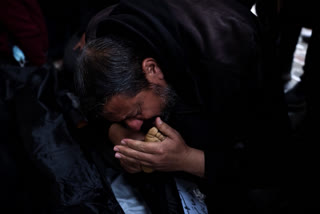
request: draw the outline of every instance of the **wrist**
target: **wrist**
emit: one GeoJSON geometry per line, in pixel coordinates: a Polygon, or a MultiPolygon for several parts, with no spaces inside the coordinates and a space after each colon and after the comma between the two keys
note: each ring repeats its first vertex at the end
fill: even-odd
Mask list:
{"type": "Polygon", "coordinates": [[[190,147],[186,158],[184,161],[183,167],[183,171],[200,177],[204,177],[205,171],[205,163],[204,152],[201,150],[195,149],[190,147]]]}

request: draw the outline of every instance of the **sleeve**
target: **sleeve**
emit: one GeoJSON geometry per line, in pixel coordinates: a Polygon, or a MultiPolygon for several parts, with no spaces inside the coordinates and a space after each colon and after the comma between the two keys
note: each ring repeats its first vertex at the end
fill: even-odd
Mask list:
{"type": "Polygon", "coordinates": [[[243,20],[226,17],[220,19],[216,17],[215,28],[210,28],[212,39],[202,55],[194,56],[191,69],[195,78],[198,82],[197,89],[204,103],[203,114],[206,118],[208,133],[207,139],[199,140],[194,139],[196,145],[204,141],[203,150],[205,154],[205,174],[208,182],[212,184],[234,182],[251,185],[271,183],[279,181],[279,173],[283,158],[280,151],[284,151],[284,138],[280,136],[286,132],[286,125],[282,123],[287,114],[279,112],[283,105],[277,98],[283,92],[278,90],[277,81],[272,71],[264,68],[263,44],[257,26],[243,20]]]}

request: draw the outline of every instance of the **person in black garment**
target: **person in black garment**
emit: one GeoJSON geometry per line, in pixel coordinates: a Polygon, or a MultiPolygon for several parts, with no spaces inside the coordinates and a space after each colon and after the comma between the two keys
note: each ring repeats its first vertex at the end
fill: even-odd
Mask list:
{"type": "Polygon", "coordinates": [[[264,61],[264,39],[260,33],[258,22],[248,7],[235,0],[219,1],[171,1],[133,1],[127,0],[101,11],[90,22],[86,31],[86,44],[79,58],[79,68],[75,75],[75,79],[83,107],[86,111],[100,116],[109,122],[108,131],[109,140],[114,144],[115,157],[120,160],[121,166],[129,173],[141,172],[141,166],[164,172],[179,172],[196,177],[203,188],[209,212],[220,211],[227,213],[234,211],[248,213],[282,211],[274,198],[281,189],[284,161],[284,154],[289,126],[282,90],[281,82],[264,61]],[[167,138],[160,143],[143,143],[144,130],[148,130],[154,124],[167,138]]]}

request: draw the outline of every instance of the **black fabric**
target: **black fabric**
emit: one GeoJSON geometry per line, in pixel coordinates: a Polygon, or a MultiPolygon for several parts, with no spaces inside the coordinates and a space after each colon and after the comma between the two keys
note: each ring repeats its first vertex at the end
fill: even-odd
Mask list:
{"type": "MultiPolygon", "coordinates": [[[[63,71],[57,71],[49,64],[39,68],[35,67],[20,68],[16,66],[6,65],[0,65],[0,96],[1,142],[0,146],[1,186],[1,192],[0,197],[3,207],[17,213],[104,213],[121,214],[123,211],[114,196],[107,179],[109,168],[123,172],[117,159],[114,158],[113,146],[106,138],[108,123],[99,119],[87,121],[80,111],[77,98],[73,93],[73,87],[69,78],[70,74],[63,71]],[[88,124],[81,128],[79,124],[88,124]]],[[[170,213],[183,213],[178,193],[174,182],[171,176],[159,172],[151,175],[143,173],[131,175],[127,175],[134,188],[138,186],[143,196],[153,213],[165,214],[170,213]]]]}
{"type": "MultiPolygon", "coordinates": [[[[1,172],[6,175],[1,182],[6,188],[1,193],[1,199],[6,195],[13,196],[8,198],[8,205],[19,213],[124,213],[115,199],[112,192],[105,179],[105,175],[101,174],[91,157],[95,146],[94,142],[105,142],[102,135],[89,125],[81,129],[77,129],[76,124],[85,119],[75,104],[76,100],[66,83],[63,75],[48,65],[40,68],[33,67],[23,68],[12,66],[1,66],[0,74],[1,86],[1,131],[5,136],[1,136],[1,149],[6,148],[0,152],[6,154],[1,157],[1,172]]],[[[111,162],[103,161],[104,167],[112,167],[111,162]]],[[[106,148],[97,151],[105,152],[106,148]]]]}
{"type": "MultiPolygon", "coordinates": [[[[248,189],[276,187],[283,184],[287,175],[288,164],[286,154],[291,150],[288,146],[290,130],[280,78],[273,66],[272,61],[268,61],[268,43],[261,33],[258,21],[246,5],[234,0],[218,1],[195,1],[189,0],[163,1],[151,0],[153,1],[126,0],[113,7],[107,9],[92,19],[87,29],[88,41],[109,34],[121,34],[152,50],[163,71],[166,81],[173,86],[181,99],[181,103],[177,107],[174,116],[167,122],[180,132],[188,144],[196,148],[203,149],[205,153],[205,163],[207,190],[210,206],[219,205],[224,209],[222,204],[228,204],[227,200],[219,199],[219,194],[228,195],[236,194],[231,203],[244,194],[249,195],[248,189]]],[[[233,209],[248,207],[244,204],[238,203],[233,209]]]]}
{"type": "Polygon", "coordinates": [[[64,51],[66,47],[67,49],[68,42],[76,32],[80,38],[83,33],[84,33],[88,23],[91,18],[98,12],[108,6],[118,2],[118,0],[69,0],[67,5],[63,0],[38,0],[41,8],[44,15],[48,32],[49,45],[48,56],[49,60],[53,60],[53,61],[65,58],[64,51]]]}

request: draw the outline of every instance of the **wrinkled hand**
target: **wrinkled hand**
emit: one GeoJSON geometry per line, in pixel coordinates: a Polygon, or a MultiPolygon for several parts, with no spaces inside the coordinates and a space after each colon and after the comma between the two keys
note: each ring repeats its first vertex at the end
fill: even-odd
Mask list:
{"type": "MultiPolygon", "coordinates": [[[[139,140],[143,140],[145,135],[141,132],[134,131],[125,127],[124,128],[121,124],[115,123],[110,126],[108,134],[109,136],[110,141],[115,145],[119,145],[122,139],[125,138],[129,138],[139,140]]],[[[132,173],[142,172],[141,165],[135,161],[129,159],[120,159],[120,164],[127,172],[132,173]]]]}
{"type": "Polygon", "coordinates": [[[128,172],[137,172],[139,167],[140,167],[139,171],[141,171],[141,166],[149,167],[150,168],[161,171],[185,171],[186,164],[185,160],[189,158],[189,154],[192,149],[186,145],[183,139],[178,132],[165,123],[160,120],[162,119],[158,118],[156,120],[156,126],[162,134],[166,135],[166,139],[161,142],[149,142],[147,143],[142,141],[130,139],[122,139],[121,144],[114,147],[114,151],[116,151],[115,157],[119,159],[122,162],[126,164],[126,168],[128,172]]]}
{"type": "Polygon", "coordinates": [[[120,164],[123,168],[125,170],[130,173],[137,173],[142,171],[142,169],[141,164],[130,158],[126,158],[124,159],[120,159],[120,164]]]}

